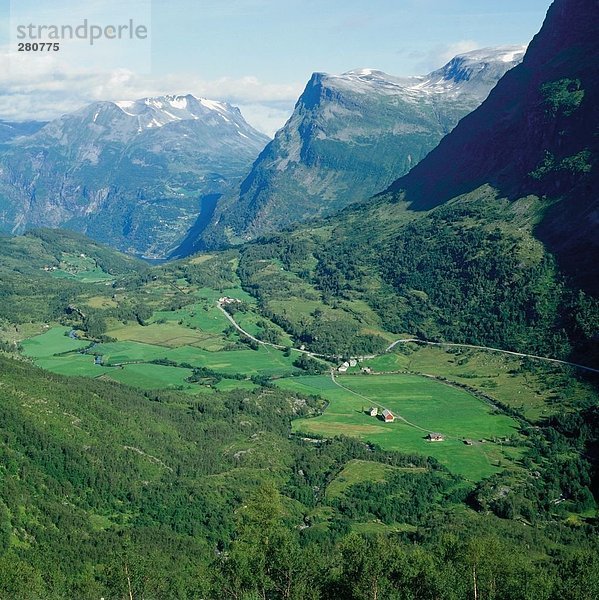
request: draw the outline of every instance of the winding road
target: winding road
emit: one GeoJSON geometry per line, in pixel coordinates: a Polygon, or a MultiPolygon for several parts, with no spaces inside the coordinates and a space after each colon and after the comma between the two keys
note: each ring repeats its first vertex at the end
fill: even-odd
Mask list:
{"type": "Polygon", "coordinates": [[[326,355],[315,353],[305,350],[264,341],[260,340],[242,328],[226,310],[223,306],[221,302],[217,302],[217,305],[236,330],[246,337],[257,343],[266,347],[272,347],[276,349],[283,350],[289,349],[291,351],[307,355],[311,357],[327,359],[331,357],[326,355]]]}
{"type": "MultiPolygon", "coordinates": [[[[599,374],[599,369],[592,368],[581,364],[530,354],[504,350],[496,348],[476,345],[445,342],[433,342],[427,341],[417,338],[406,338],[397,340],[388,346],[382,354],[365,356],[360,358],[371,359],[389,352],[395,347],[402,343],[416,343],[426,345],[445,347],[452,347],[482,350],[548,362],[573,367],[590,372],[599,374]]],[[[235,328],[235,329],[248,338],[259,344],[268,347],[272,347],[281,350],[289,349],[294,352],[301,353],[316,358],[326,359],[337,358],[326,355],[315,353],[309,351],[267,342],[258,339],[248,332],[244,330],[224,308],[221,302],[217,302],[218,307],[235,328]]]]}
{"type": "Polygon", "coordinates": [[[439,346],[465,348],[484,350],[494,352],[549,362],[573,367],[595,373],[599,373],[599,369],[596,369],[576,363],[535,355],[504,350],[496,348],[476,345],[444,342],[432,342],[423,340],[416,338],[398,339],[386,348],[385,352],[389,352],[396,346],[401,343],[406,343],[410,342],[415,343],[435,346],[439,346]]]}

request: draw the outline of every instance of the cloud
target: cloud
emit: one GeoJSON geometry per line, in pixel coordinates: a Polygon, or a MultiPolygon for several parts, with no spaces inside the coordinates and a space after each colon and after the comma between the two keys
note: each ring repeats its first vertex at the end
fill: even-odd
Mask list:
{"type": "Polygon", "coordinates": [[[447,44],[438,44],[429,49],[422,51],[416,51],[404,49],[397,51],[415,61],[415,66],[418,74],[423,75],[431,71],[438,69],[444,65],[457,55],[475,50],[481,47],[479,43],[473,40],[461,40],[447,44]]]}
{"type": "Polygon", "coordinates": [[[73,65],[54,53],[34,56],[5,51],[0,53],[0,119],[11,120],[49,120],[82,107],[94,101],[105,100],[126,100],[177,93],[191,93],[197,96],[226,101],[244,108],[244,114],[252,125],[270,135],[284,124],[305,84],[301,82],[284,84],[264,82],[251,75],[238,78],[223,77],[215,80],[206,80],[194,74],[180,73],[160,77],[138,74],[128,69],[116,69],[100,70],[73,65]]]}
{"type": "Polygon", "coordinates": [[[239,107],[245,119],[257,129],[265,133],[271,137],[278,131],[291,115],[292,109],[280,104],[271,105],[261,104],[245,104],[239,103],[239,107]]]}
{"type": "Polygon", "coordinates": [[[480,48],[480,44],[472,40],[462,40],[451,44],[436,46],[431,51],[431,55],[442,63],[437,66],[442,66],[448,62],[457,55],[472,51],[480,48]]]}

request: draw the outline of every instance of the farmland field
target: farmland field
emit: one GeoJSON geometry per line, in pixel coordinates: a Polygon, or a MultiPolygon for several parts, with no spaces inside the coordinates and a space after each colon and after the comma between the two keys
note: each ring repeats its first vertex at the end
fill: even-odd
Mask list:
{"type": "Polygon", "coordinates": [[[42,334],[26,340],[22,343],[23,349],[23,353],[27,356],[35,359],[37,358],[53,356],[53,355],[77,350],[84,347],[88,346],[90,342],[72,338],[67,335],[69,328],[61,327],[55,327],[42,334]]]}
{"type": "Polygon", "coordinates": [[[193,390],[194,386],[186,381],[186,378],[190,376],[192,371],[187,369],[150,364],[131,364],[120,368],[102,369],[103,377],[128,385],[142,389],[160,389],[177,388],[193,390]]]}
{"type": "Polygon", "coordinates": [[[543,418],[562,407],[575,407],[592,401],[594,392],[589,385],[572,377],[564,379],[567,368],[540,362],[529,362],[517,357],[492,352],[463,348],[446,349],[439,347],[410,344],[399,348],[395,352],[382,355],[364,362],[361,366],[368,366],[379,372],[388,372],[406,370],[417,373],[434,374],[476,389],[517,410],[527,418],[535,421],[543,418]]]}
{"type": "MultiPolygon", "coordinates": [[[[213,338],[219,342],[213,345],[219,350],[232,342],[226,342],[225,337],[189,328],[171,321],[143,326],[136,323],[114,326],[109,333],[120,341],[95,344],[87,355],[79,352],[82,348],[90,346],[90,342],[69,337],[65,335],[69,330],[63,327],[57,327],[23,342],[24,354],[34,360],[38,366],[60,374],[93,377],[103,376],[142,389],[184,388],[190,391],[201,392],[201,385],[185,382],[192,373],[190,367],[202,367],[225,375],[233,375],[277,377],[287,376],[300,371],[293,366],[294,356],[286,356],[279,350],[262,346],[255,350],[241,348],[224,351],[210,351],[199,341],[213,338]],[[149,364],[158,360],[168,360],[188,368],[181,368],[175,365],[149,364]],[[102,366],[93,364],[95,355],[102,357],[102,366]]],[[[252,389],[256,386],[249,381],[224,379],[216,385],[216,389],[226,390],[239,388],[252,389]]],[[[228,323],[222,313],[216,309],[224,321],[228,323]]]]}
{"type": "Polygon", "coordinates": [[[196,344],[202,347],[209,347],[216,350],[224,347],[223,338],[204,330],[190,328],[175,322],[168,322],[163,324],[154,323],[144,326],[134,323],[116,326],[109,330],[108,334],[120,341],[131,341],[169,348],[174,348],[186,345],[196,344]]]}
{"type": "Polygon", "coordinates": [[[479,480],[495,472],[518,456],[518,449],[492,441],[511,437],[518,437],[518,423],[507,416],[495,413],[490,406],[465,391],[428,378],[412,375],[376,375],[370,376],[345,376],[336,378],[343,388],[336,385],[326,376],[285,379],[276,383],[283,388],[319,394],[331,402],[324,414],[315,418],[294,421],[294,431],[324,436],[351,435],[377,444],[385,449],[424,454],[436,458],[452,472],[474,481],[479,480]],[[393,423],[385,423],[380,419],[367,415],[365,411],[371,405],[388,408],[398,417],[393,423]],[[425,439],[429,432],[439,432],[446,437],[444,442],[430,442],[425,439]],[[464,439],[472,440],[474,445],[465,445],[464,439]]]}
{"type": "Polygon", "coordinates": [[[81,376],[94,378],[103,375],[103,370],[101,366],[94,364],[94,357],[89,355],[74,353],[62,356],[41,357],[35,361],[37,366],[61,375],[74,376],[81,376]]]}

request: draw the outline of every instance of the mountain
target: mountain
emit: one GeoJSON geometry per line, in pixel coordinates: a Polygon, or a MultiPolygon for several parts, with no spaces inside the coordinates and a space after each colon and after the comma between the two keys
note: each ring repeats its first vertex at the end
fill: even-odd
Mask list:
{"type": "Polygon", "coordinates": [[[398,78],[369,68],[353,71],[336,76],[315,72],[296,105],[293,115],[261,154],[239,188],[220,201],[211,224],[201,236],[197,247],[251,238],[261,233],[282,228],[295,222],[332,213],[355,201],[368,197],[384,188],[418,162],[467,114],[480,104],[500,77],[521,60],[525,48],[519,46],[485,49],[457,56],[442,68],[424,77],[398,78]]]}
{"type": "Polygon", "coordinates": [[[389,190],[408,202],[412,210],[426,210],[489,183],[499,194],[514,199],[532,194],[546,199],[536,234],[557,257],[563,269],[575,278],[579,284],[597,294],[599,290],[594,259],[599,252],[599,172],[597,168],[599,157],[599,41],[592,25],[599,16],[599,4],[586,0],[554,2],[546,18],[551,27],[545,27],[531,43],[522,64],[507,73],[480,108],[462,120],[449,136],[406,176],[395,182],[389,190]]]}
{"type": "Polygon", "coordinates": [[[0,120],[0,143],[4,143],[17,137],[30,135],[40,130],[46,123],[37,121],[11,122],[0,120]]]}
{"type": "Polygon", "coordinates": [[[594,31],[599,9],[594,1],[560,0],[552,5],[543,27],[529,47],[522,64],[505,74],[483,104],[467,117],[420,164],[378,196],[350,206],[336,215],[260,239],[242,247],[238,271],[244,288],[258,297],[266,314],[309,348],[322,344],[325,331],[330,345],[339,345],[341,338],[353,340],[347,355],[367,353],[383,345],[381,340],[368,340],[374,324],[395,335],[408,334],[428,340],[476,344],[571,360],[590,365],[598,364],[599,299],[597,271],[597,170],[598,44],[594,31]],[[350,334],[340,326],[340,319],[314,310],[315,299],[357,319],[350,334]]]}
{"type": "Polygon", "coordinates": [[[97,102],[51,122],[33,135],[14,139],[0,148],[0,228],[15,234],[35,226],[57,227],[62,226],[84,232],[93,238],[133,254],[156,258],[165,256],[180,243],[197,219],[204,219],[209,216],[216,200],[229,184],[244,174],[269,139],[248,125],[237,108],[228,104],[187,95],[152,98],[124,102],[97,102]]]}

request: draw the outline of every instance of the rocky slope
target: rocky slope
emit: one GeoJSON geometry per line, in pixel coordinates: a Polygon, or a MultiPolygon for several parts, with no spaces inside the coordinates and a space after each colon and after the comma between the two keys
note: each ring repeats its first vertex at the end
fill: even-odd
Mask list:
{"type": "Polygon", "coordinates": [[[149,257],[164,257],[182,240],[198,218],[205,218],[213,209],[216,199],[232,181],[242,176],[269,139],[247,124],[238,109],[230,105],[187,95],[144,99],[131,102],[97,102],[51,122],[33,135],[15,139],[0,148],[0,227],[5,231],[17,233],[33,226],[66,227],[84,232],[93,238],[128,252],[149,257]]]}
{"type": "Polygon", "coordinates": [[[356,200],[365,198],[383,189],[421,160],[460,119],[480,104],[501,76],[520,61],[524,51],[523,46],[479,50],[455,57],[447,65],[425,77],[397,78],[372,69],[356,70],[337,76],[315,72],[299,99],[291,118],[264,150],[239,188],[220,202],[210,226],[201,235],[197,247],[250,238],[269,230],[279,229],[295,222],[332,213],[356,200]]]}

